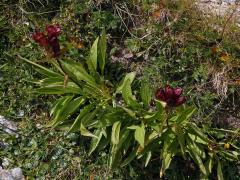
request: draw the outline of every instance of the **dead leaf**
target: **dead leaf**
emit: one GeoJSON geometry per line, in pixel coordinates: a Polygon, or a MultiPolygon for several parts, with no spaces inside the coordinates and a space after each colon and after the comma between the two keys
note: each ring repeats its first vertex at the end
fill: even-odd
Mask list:
{"type": "Polygon", "coordinates": [[[231,57],[230,59],[230,55],[229,55],[225,52],[221,52],[220,56],[219,54],[219,59],[224,62],[226,62],[230,61],[231,57]]]}
{"type": "Polygon", "coordinates": [[[75,38],[72,37],[70,38],[69,39],[71,43],[75,48],[80,49],[84,48],[83,42],[78,40],[75,38]]]}
{"type": "Polygon", "coordinates": [[[218,52],[218,47],[217,46],[213,46],[212,45],[211,50],[212,55],[216,55],[218,52]]]}
{"type": "Polygon", "coordinates": [[[91,173],[89,177],[89,180],[94,180],[94,175],[95,177],[94,173],[91,173]]]}

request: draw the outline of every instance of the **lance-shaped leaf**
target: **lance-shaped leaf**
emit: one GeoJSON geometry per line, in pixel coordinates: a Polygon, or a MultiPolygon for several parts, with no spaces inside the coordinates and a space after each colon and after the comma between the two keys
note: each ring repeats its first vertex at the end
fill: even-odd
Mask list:
{"type": "Polygon", "coordinates": [[[148,106],[151,100],[152,94],[152,90],[151,92],[150,86],[148,81],[142,81],[141,84],[141,90],[140,88],[141,97],[142,101],[146,107],[148,106]]]}
{"type": "Polygon", "coordinates": [[[62,75],[53,71],[38,64],[27,59],[20,56],[18,56],[19,58],[30,64],[34,66],[38,72],[48,77],[63,77],[62,75]]]}
{"type": "Polygon", "coordinates": [[[120,135],[121,138],[119,139],[119,143],[115,145],[112,146],[110,152],[110,156],[108,162],[109,162],[109,166],[113,168],[117,166],[117,161],[118,163],[120,159],[121,149],[124,145],[126,141],[129,137],[130,133],[130,130],[129,130],[125,128],[121,130],[120,135]]]}
{"type": "Polygon", "coordinates": [[[99,65],[102,75],[104,74],[105,61],[106,57],[106,44],[107,46],[106,37],[106,33],[104,29],[100,38],[98,46],[99,46],[99,57],[98,59],[99,65]]]}
{"type": "Polygon", "coordinates": [[[138,140],[138,142],[142,148],[144,147],[145,137],[145,127],[143,123],[141,126],[137,126],[135,132],[134,136],[136,140],[137,142],[138,140]]]}
{"type": "Polygon", "coordinates": [[[111,142],[114,144],[118,144],[119,140],[120,130],[121,126],[121,123],[122,122],[118,121],[114,123],[112,127],[111,142]]]}
{"type": "Polygon", "coordinates": [[[127,165],[133,160],[134,160],[134,159],[137,155],[137,153],[138,147],[135,147],[131,153],[129,155],[127,154],[128,155],[126,159],[121,163],[121,167],[123,167],[127,165]]]}
{"type": "Polygon", "coordinates": [[[40,88],[35,89],[33,92],[37,94],[83,94],[81,89],[79,87],[75,86],[76,87],[72,86],[68,86],[64,87],[63,85],[47,85],[49,86],[44,86],[40,88]]]}
{"type": "Polygon", "coordinates": [[[198,153],[199,152],[196,152],[194,147],[189,139],[187,139],[187,147],[190,155],[195,162],[198,166],[201,171],[204,175],[208,175],[208,172],[205,167],[201,158],[198,153]]]}
{"type": "Polygon", "coordinates": [[[97,68],[98,52],[98,42],[99,38],[97,38],[94,42],[90,50],[89,60],[88,58],[87,62],[88,66],[90,72],[94,74],[95,73],[97,68]]]}
{"type": "Polygon", "coordinates": [[[83,118],[84,117],[92,110],[93,106],[91,104],[86,106],[80,111],[80,113],[77,117],[72,125],[69,130],[69,132],[73,132],[79,130],[81,123],[81,122],[83,118]]]}
{"type": "Polygon", "coordinates": [[[79,97],[72,100],[72,97],[70,97],[63,102],[64,105],[63,106],[59,108],[59,110],[57,114],[53,119],[52,122],[52,126],[56,126],[65,120],[77,110],[81,104],[83,104],[85,100],[83,97],[79,97]]]}
{"type": "Polygon", "coordinates": [[[133,72],[126,74],[126,75],[122,81],[121,82],[116,91],[116,93],[121,93],[123,89],[126,85],[126,84],[130,82],[130,85],[132,83],[135,77],[136,73],[137,72],[133,72]]]}
{"type": "Polygon", "coordinates": [[[98,145],[100,142],[102,138],[103,134],[103,130],[99,129],[97,129],[93,134],[99,138],[93,138],[91,141],[90,149],[88,154],[91,155],[94,150],[98,147],[98,145]]]}
{"type": "Polygon", "coordinates": [[[92,86],[97,87],[97,86],[93,77],[89,75],[82,65],[81,63],[78,63],[68,59],[69,60],[60,60],[62,67],[67,74],[72,78],[76,81],[83,81],[87,83],[92,86]]]}
{"type": "Polygon", "coordinates": [[[98,138],[95,134],[91,133],[81,122],[80,129],[81,135],[95,138],[98,138]]]}
{"type": "Polygon", "coordinates": [[[218,159],[217,172],[217,174],[218,180],[224,180],[222,170],[221,163],[218,159]]]}
{"type": "Polygon", "coordinates": [[[168,169],[172,160],[173,155],[170,153],[166,153],[164,157],[163,156],[162,165],[160,171],[160,178],[162,178],[166,169],[168,169]]]}

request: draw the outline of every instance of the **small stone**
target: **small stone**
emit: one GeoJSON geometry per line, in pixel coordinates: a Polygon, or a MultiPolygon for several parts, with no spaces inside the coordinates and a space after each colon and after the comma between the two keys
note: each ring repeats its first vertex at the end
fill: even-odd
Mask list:
{"type": "Polygon", "coordinates": [[[22,169],[20,168],[15,168],[11,170],[12,177],[16,180],[23,180],[24,178],[22,171],[22,169]]]}
{"type": "Polygon", "coordinates": [[[15,122],[7,120],[7,119],[0,115],[0,128],[2,128],[4,132],[8,133],[9,134],[15,134],[15,132],[17,129],[17,124],[15,122]]]}

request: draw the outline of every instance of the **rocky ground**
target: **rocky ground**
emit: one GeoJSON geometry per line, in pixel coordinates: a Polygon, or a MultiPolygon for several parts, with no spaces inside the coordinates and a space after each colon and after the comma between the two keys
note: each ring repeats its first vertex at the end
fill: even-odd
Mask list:
{"type": "Polygon", "coordinates": [[[232,14],[230,13],[234,13],[234,18],[240,26],[240,1],[238,0],[198,0],[196,3],[199,8],[205,13],[209,15],[210,14],[214,14],[218,16],[226,16],[232,14]]]}

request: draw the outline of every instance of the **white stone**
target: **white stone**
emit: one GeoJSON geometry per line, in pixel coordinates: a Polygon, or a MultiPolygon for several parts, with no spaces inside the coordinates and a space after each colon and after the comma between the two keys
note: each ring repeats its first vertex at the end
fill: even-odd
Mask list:
{"type": "Polygon", "coordinates": [[[11,170],[12,177],[16,180],[20,180],[24,179],[23,172],[22,174],[22,169],[20,168],[15,168],[11,170]]]}
{"type": "Polygon", "coordinates": [[[4,132],[5,131],[7,133],[11,134],[15,134],[15,132],[17,129],[17,123],[16,123],[12,121],[7,120],[7,119],[0,115],[0,128],[2,128],[4,132]]]}

